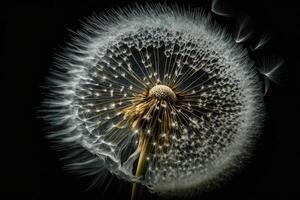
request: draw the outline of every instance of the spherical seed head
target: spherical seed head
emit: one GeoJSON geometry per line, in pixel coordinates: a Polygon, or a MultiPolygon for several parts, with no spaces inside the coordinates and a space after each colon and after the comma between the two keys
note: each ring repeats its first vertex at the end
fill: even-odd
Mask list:
{"type": "Polygon", "coordinates": [[[66,49],[66,54],[57,58],[58,70],[50,80],[47,88],[51,89],[43,105],[48,112],[46,120],[60,132],[51,135],[60,145],[65,143],[65,148],[70,148],[71,163],[67,166],[72,170],[84,173],[88,170],[94,170],[91,174],[100,175],[102,169],[107,170],[121,178],[133,182],[139,182],[155,192],[171,195],[183,195],[194,191],[212,187],[218,178],[223,179],[228,169],[235,169],[243,157],[262,124],[263,110],[263,96],[260,90],[260,82],[244,49],[239,47],[222,31],[216,26],[212,26],[210,18],[194,12],[185,12],[162,6],[147,6],[146,8],[126,9],[131,12],[127,15],[120,13],[106,18],[112,20],[100,20],[95,17],[66,49]],[[144,177],[138,178],[134,173],[140,146],[133,141],[141,141],[144,136],[151,141],[151,148],[147,156],[147,168],[144,177]],[[87,151],[78,157],[73,151],[73,145],[87,151]]]}
{"type": "Polygon", "coordinates": [[[176,100],[176,95],[174,91],[169,87],[165,85],[157,85],[153,87],[152,87],[149,92],[149,97],[155,97],[161,99],[167,99],[168,97],[174,101],[176,100]]]}

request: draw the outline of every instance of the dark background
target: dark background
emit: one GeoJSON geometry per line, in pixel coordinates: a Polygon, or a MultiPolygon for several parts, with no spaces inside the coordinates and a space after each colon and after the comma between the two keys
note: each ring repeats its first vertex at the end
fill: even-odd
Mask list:
{"type": "MultiPolygon", "coordinates": [[[[52,64],[54,54],[69,40],[69,29],[75,30],[81,27],[79,21],[95,12],[130,4],[135,1],[111,0],[107,1],[95,0],[86,0],[79,3],[57,1],[51,1],[19,3],[11,1],[7,4],[1,2],[0,9],[0,66],[1,96],[0,163],[0,199],[35,199],[39,200],[50,199],[85,199],[129,199],[131,185],[114,179],[111,185],[104,194],[100,193],[103,188],[87,190],[89,181],[69,174],[62,170],[57,154],[49,147],[49,143],[44,137],[43,122],[36,117],[36,111],[42,98],[42,92],[40,88],[52,64]]],[[[194,198],[201,199],[299,199],[299,167],[298,160],[300,155],[299,118],[299,101],[297,97],[300,90],[299,86],[300,32],[300,8],[295,1],[252,0],[242,1],[235,0],[227,3],[237,10],[248,14],[252,19],[254,30],[258,33],[265,31],[272,33],[272,39],[268,50],[270,54],[280,55],[285,61],[281,75],[280,84],[273,84],[266,98],[268,116],[263,133],[258,141],[254,155],[244,169],[239,172],[220,188],[214,191],[194,198]]],[[[209,7],[209,0],[191,0],[187,1],[177,1],[181,5],[189,5],[193,8],[200,6],[209,7]]],[[[230,24],[233,20],[213,15],[222,24],[230,24]]],[[[145,193],[146,199],[157,198],[145,193]]],[[[147,1],[137,1],[142,3],[147,1]]]]}

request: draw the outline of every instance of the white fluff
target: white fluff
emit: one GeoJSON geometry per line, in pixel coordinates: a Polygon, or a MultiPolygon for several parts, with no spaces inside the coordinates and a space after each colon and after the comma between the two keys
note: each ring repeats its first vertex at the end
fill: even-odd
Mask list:
{"type": "Polygon", "coordinates": [[[59,144],[61,148],[68,150],[66,157],[71,158],[68,167],[81,173],[100,175],[106,170],[126,180],[141,182],[152,191],[169,195],[185,195],[184,191],[199,191],[209,187],[238,167],[249,153],[253,140],[257,135],[262,124],[263,114],[263,92],[252,63],[249,59],[245,50],[237,45],[226,33],[212,22],[209,15],[203,14],[200,10],[186,11],[179,8],[159,4],[142,7],[138,5],[110,12],[105,15],[95,15],[89,18],[83,30],[77,32],[65,50],[57,57],[55,67],[47,84],[48,92],[42,108],[47,112],[45,119],[53,128],[49,137],[59,144]],[[144,87],[151,85],[154,78],[166,83],[178,80],[177,88],[188,92],[187,99],[190,103],[178,115],[178,124],[174,124],[176,132],[172,149],[167,155],[152,155],[146,175],[141,179],[133,175],[133,163],[138,157],[136,146],[136,133],[127,127],[115,127],[122,118],[122,109],[131,104],[130,99],[134,93],[141,92],[144,87]],[[142,47],[154,45],[153,51],[161,52],[160,57],[147,51],[142,47]],[[169,72],[163,71],[167,63],[162,63],[165,58],[173,68],[169,72]],[[181,55],[177,66],[171,58],[175,59],[174,53],[181,55]],[[135,53],[129,52],[128,47],[135,48],[135,53]],[[175,43],[181,47],[177,53],[175,43]],[[78,150],[85,154],[76,154],[78,150]],[[162,47],[158,42],[163,41],[162,47]]]}

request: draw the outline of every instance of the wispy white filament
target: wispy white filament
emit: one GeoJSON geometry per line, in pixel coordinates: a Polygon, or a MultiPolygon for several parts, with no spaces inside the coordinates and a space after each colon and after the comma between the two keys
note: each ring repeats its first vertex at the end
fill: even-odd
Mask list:
{"type": "MultiPolygon", "coordinates": [[[[48,83],[49,92],[43,105],[48,114],[44,117],[54,128],[54,132],[49,135],[65,148],[75,147],[84,150],[84,154],[74,152],[71,148],[68,156],[76,159],[68,166],[74,169],[96,175],[106,170],[126,180],[139,182],[155,192],[180,196],[182,190],[201,190],[221,178],[241,163],[247,155],[253,139],[259,131],[263,115],[263,93],[255,70],[244,49],[238,46],[226,32],[213,24],[209,16],[198,10],[192,11],[184,11],[177,7],[168,7],[163,5],[141,7],[137,6],[111,12],[106,15],[92,16],[85,25],[84,29],[78,32],[64,52],[57,58],[56,67],[53,71],[48,83]],[[164,154],[150,154],[147,159],[149,164],[145,176],[141,178],[134,175],[134,162],[138,159],[137,140],[138,130],[133,130],[129,127],[118,125],[123,119],[122,110],[131,104],[134,96],[143,92],[145,88],[155,86],[158,82],[167,85],[174,84],[177,91],[184,91],[185,104],[173,114],[176,120],[172,125],[172,142],[168,152],[164,154]]],[[[156,146],[157,149],[165,147],[156,146]]],[[[158,145],[153,141],[153,146],[158,145]]]]}

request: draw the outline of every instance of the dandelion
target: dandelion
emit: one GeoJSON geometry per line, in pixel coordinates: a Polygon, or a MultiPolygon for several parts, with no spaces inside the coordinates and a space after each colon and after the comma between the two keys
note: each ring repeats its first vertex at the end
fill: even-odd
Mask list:
{"type": "Polygon", "coordinates": [[[57,130],[49,136],[66,147],[75,146],[85,151],[88,156],[79,156],[68,165],[73,169],[79,170],[90,169],[89,173],[96,175],[106,170],[125,180],[133,182],[132,199],[134,199],[138,184],[145,186],[151,191],[168,195],[184,195],[183,191],[198,191],[206,188],[234,169],[248,153],[252,141],[259,131],[263,115],[263,93],[260,82],[246,51],[237,44],[221,29],[212,23],[209,15],[205,15],[200,10],[186,11],[160,4],[155,6],[133,7],[111,12],[107,17],[101,18],[94,16],[90,18],[83,31],[79,31],[61,56],[57,58],[56,69],[47,84],[49,91],[44,104],[48,113],[45,118],[57,130]]]}

